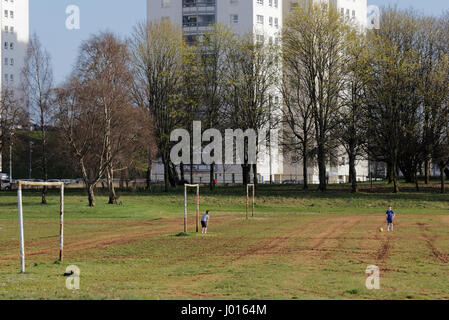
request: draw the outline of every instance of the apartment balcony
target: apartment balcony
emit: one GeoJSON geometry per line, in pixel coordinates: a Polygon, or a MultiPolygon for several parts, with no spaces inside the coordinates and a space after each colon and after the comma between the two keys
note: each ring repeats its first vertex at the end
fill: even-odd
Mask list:
{"type": "Polygon", "coordinates": [[[184,9],[189,8],[196,7],[194,8],[201,7],[215,7],[216,5],[216,0],[183,0],[183,7],[184,9]]]}

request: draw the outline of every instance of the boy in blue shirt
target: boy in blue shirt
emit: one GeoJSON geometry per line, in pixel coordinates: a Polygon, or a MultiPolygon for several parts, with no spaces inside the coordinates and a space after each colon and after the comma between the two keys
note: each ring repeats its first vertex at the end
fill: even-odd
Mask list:
{"type": "Polygon", "coordinates": [[[207,230],[208,224],[209,218],[210,220],[209,210],[207,210],[205,214],[202,216],[201,220],[202,230],[202,234],[207,234],[207,230]]]}
{"type": "Polygon", "coordinates": [[[392,211],[392,206],[390,205],[386,213],[387,219],[387,232],[391,231],[390,230],[390,226],[391,226],[391,230],[393,233],[394,229],[394,220],[395,214],[393,210],[392,211]]]}

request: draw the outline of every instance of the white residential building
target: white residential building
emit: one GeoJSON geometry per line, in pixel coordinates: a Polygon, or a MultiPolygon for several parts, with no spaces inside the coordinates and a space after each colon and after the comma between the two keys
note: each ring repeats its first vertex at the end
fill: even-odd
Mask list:
{"type": "Polygon", "coordinates": [[[19,89],[20,83],[21,72],[23,68],[29,39],[29,0],[0,0],[1,16],[1,26],[2,30],[1,35],[2,50],[1,51],[1,64],[0,68],[2,76],[0,82],[2,88],[7,87],[15,89],[19,89]]]}
{"type": "MultiPolygon", "coordinates": [[[[21,73],[24,65],[29,39],[29,0],[0,0],[1,41],[0,68],[0,94],[6,88],[10,88],[14,90],[15,99],[27,110],[28,102],[21,89],[21,73]]],[[[2,161],[0,153],[0,172],[2,172],[2,161]]]]}
{"type": "MultiPolygon", "coordinates": [[[[194,42],[195,38],[202,35],[214,24],[219,24],[231,26],[235,33],[242,35],[251,33],[256,35],[256,40],[275,43],[280,40],[280,33],[282,26],[283,4],[282,0],[147,0],[147,21],[155,21],[163,19],[167,19],[174,24],[179,25],[182,29],[187,42],[194,42]]],[[[281,174],[283,170],[283,155],[277,145],[262,151],[265,155],[259,162],[257,168],[261,181],[267,181],[271,175],[281,174]]],[[[216,177],[218,181],[239,182],[241,178],[242,167],[238,165],[220,166],[216,168],[216,177]]],[[[208,182],[208,169],[203,166],[195,166],[197,175],[201,176],[201,181],[208,182]]],[[[280,101],[274,92],[274,102],[280,101]]],[[[161,171],[155,168],[155,172],[161,171]]]]}
{"type": "MultiPolygon", "coordinates": [[[[275,42],[279,39],[284,19],[295,7],[308,5],[314,2],[326,2],[338,8],[341,14],[358,22],[363,29],[367,24],[367,0],[147,0],[147,21],[156,21],[162,19],[167,19],[181,27],[188,42],[192,42],[214,24],[230,25],[236,33],[241,34],[252,33],[256,34],[258,40],[271,41],[275,42]]],[[[257,165],[261,182],[270,181],[270,174],[275,182],[281,182],[285,180],[303,180],[302,167],[293,154],[283,154],[279,148],[269,151],[267,147],[263,161],[257,165]]],[[[329,182],[333,183],[340,182],[348,182],[348,173],[347,156],[342,152],[338,156],[338,163],[328,165],[329,182]]],[[[241,166],[231,166],[217,166],[215,171],[218,182],[241,182],[241,166]]],[[[209,171],[207,166],[195,166],[195,182],[209,182],[209,171]]],[[[368,174],[368,161],[359,161],[357,166],[358,180],[365,180],[368,174]]],[[[318,167],[312,163],[309,172],[309,183],[318,183],[318,167]]],[[[153,180],[163,180],[163,169],[160,163],[155,165],[153,180]]],[[[186,171],[185,177],[190,176],[186,171]]]]}
{"type": "Polygon", "coordinates": [[[365,28],[367,25],[367,0],[284,0],[284,16],[287,16],[290,11],[299,6],[302,7],[309,5],[312,3],[326,3],[333,6],[337,8],[340,13],[346,17],[354,19],[361,27],[365,28]]]}
{"type": "MultiPolygon", "coordinates": [[[[363,29],[367,26],[367,0],[284,0],[284,18],[297,7],[305,7],[314,3],[326,3],[337,8],[341,15],[351,19],[363,29]]],[[[349,163],[348,156],[342,146],[334,156],[334,161],[327,163],[327,175],[329,179],[329,183],[347,183],[349,180],[349,163]]],[[[297,155],[291,153],[284,155],[284,179],[299,180],[303,180],[303,169],[302,162],[297,155]]],[[[369,162],[360,158],[356,163],[357,181],[366,181],[369,174],[369,162]]],[[[311,163],[308,169],[308,181],[312,184],[319,184],[319,171],[316,163],[311,163]]]]}

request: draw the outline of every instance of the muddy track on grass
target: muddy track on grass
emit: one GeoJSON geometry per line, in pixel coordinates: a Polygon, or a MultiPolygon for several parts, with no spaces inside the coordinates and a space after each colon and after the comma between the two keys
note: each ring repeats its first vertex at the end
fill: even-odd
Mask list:
{"type": "MultiPolygon", "coordinates": [[[[182,219],[171,218],[169,219],[162,219],[155,223],[136,223],[136,225],[109,231],[96,232],[92,238],[87,238],[74,240],[73,238],[66,239],[64,246],[64,252],[71,254],[81,251],[85,251],[93,249],[101,248],[112,245],[122,245],[148,238],[149,237],[156,237],[161,235],[174,234],[182,229],[182,219]],[[149,229],[152,226],[156,226],[149,229]]],[[[45,240],[39,244],[29,245],[25,244],[26,256],[35,256],[49,254],[56,254],[58,251],[58,242],[53,240],[51,241],[45,240]],[[51,245],[36,249],[32,247],[51,243],[51,245]]],[[[0,256],[0,260],[10,260],[17,259],[18,253],[13,254],[8,254],[0,256]]],[[[219,225],[231,217],[223,216],[214,218],[214,223],[219,225]]]]}
{"type": "Polygon", "coordinates": [[[351,221],[346,222],[331,235],[331,237],[337,240],[337,242],[336,247],[330,248],[326,248],[326,252],[322,258],[324,259],[328,259],[332,257],[335,253],[343,252],[344,250],[343,246],[347,238],[344,236],[347,234],[347,230],[349,230],[355,227],[360,224],[362,218],[358,217],[359,218],[351,218],[351,221]]]}
{"type": "Polygon", "coordinates": [[[383,262],[389,258],[391,251],[391,245],[390,238],[388,235],[386,238],[382,240],[382,242],[381,246],[376,253],[375,259],[380,262],[383,262]]]}
{"type": "MultiPolygon", "coordinates": [[[[123,232],[128,233],[132,230],[137,230],[145,228],[149,226],[157,226],[163,225],[169,222],[169,220],[155,219],[157,220],[145,221],[137,224],[134,220],[132,224],[128,224],[129,220],[125,221],[125,226],[121,226],[113,225],[110,230],[94,231],[96,236],[100,237],[111,236],[123,232]],[[114,230],[111,229],[114,227],[114,230]]],[[[32,239],[34,240],[25,240],[26,249],[35,248],[47,245],[59,245],[59,234],[56,235],[52,236],[41,237],[42,240],[32,239]]],[[[66,241],[71,242],[81,240],[86,238],[86,233],[82,233],[73,235],[67,235],[67,231],[65,231],[66,236],[65,239],[66,241]]],[[[67,226],[68,224],[85,223],[93,224],[100,223],[104,223],[104,221],[94,220],[74,220],[64,224],[67,226]]],[[[9,246],[4,249],[0,250],[0,255],[7,252],[11,250],[16,250],[18,245],[18,240],[13,240],[11,246],[9,246]]]]}
{"type": "Polygon", "coordinates": [[[432,253],[432,255],[436,258],[441,262],[445,264],[449,263],[449,259],[448,255],[441,252],[436,248],[435,244],[434,244],[438,237],[436,236],[430,235],[429,232],[431,232],[427,224],[421,223],[417,223],[421,231],[421,236],[425,242],[427,246],[432,253]]]}
{"type": "Polygon", "coordinates": [[[341,250],[344,242],[342,235],[346,233],[347,229],[355,226],[361,221],[361,217],[357,219],[344,217],[342,218],[322,218],[318,220],[310,221],[294,228],[286,232],[282,235],[271,239],[238,254],[234,261],[238,261],[246,257],[259,256],[274,256],[280,254],[297,254],[301,252],[309,251],[321,253],[325,252],[322,258],[330,258],[333,252],[337,252],[341,250]],[[329,226],[332,222],[332,225],[324,231],[311,237],[303,238],[303,231],[312,231],[323,226],[329,226]],[[332,250],[323,249],[323,245],[328,241],[333,239],[337,239],[337,247],[332,250]],[[305,243],[298,248],[294,247],[295,241],[304,241],[305,243]]]}

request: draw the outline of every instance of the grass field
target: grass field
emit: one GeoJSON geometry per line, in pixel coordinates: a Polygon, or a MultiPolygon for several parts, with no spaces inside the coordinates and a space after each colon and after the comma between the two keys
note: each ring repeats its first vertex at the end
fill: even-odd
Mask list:
{"type": "Polygon", "coordinates": [[[51,193],[47,207],[39,205],[39,193],[28,191],[24,195],[25,237],[27,274],[19,274],[20,264],[18,250],[17,198],[15,193],[0,193],[0,299],[449,299],[449,207],[448,196],[433,192],[390,194],[381,184],[377,184],[374,192],[365,191],[355,195],[337,187],[325,194],[301,191],[299,186],[259,186],[257,192],[256,218],[244,220],[245,200],[243,187],[219,188],[212,194],[205,188],[201,189],[201,210],[213,210],[208,235],[194,234],[194,194],[189,195],[190,207],[189,234],[178,236],[183,229],[183,190],[171,193],[121,193],[122,206],[107,206],[105,195],[97,197],[97,206],[93,209],[86,206],[86,197],[83,192],[66,190],[65,205],[65,259],[63,263],[55,263],[58,253],[58,192],[51,193]],[[365,268],[373,264],[380,267],[381,290],[368,291],[365,287],[365,268]],[[81,271],[80,290],[72,291],[65,288],[64,270],[70,265],[77,265],[81,271]],[[384,212],[390,202],[397,214],[395,233],[381,233],[377,230],[384,226],[384,212]]]}

